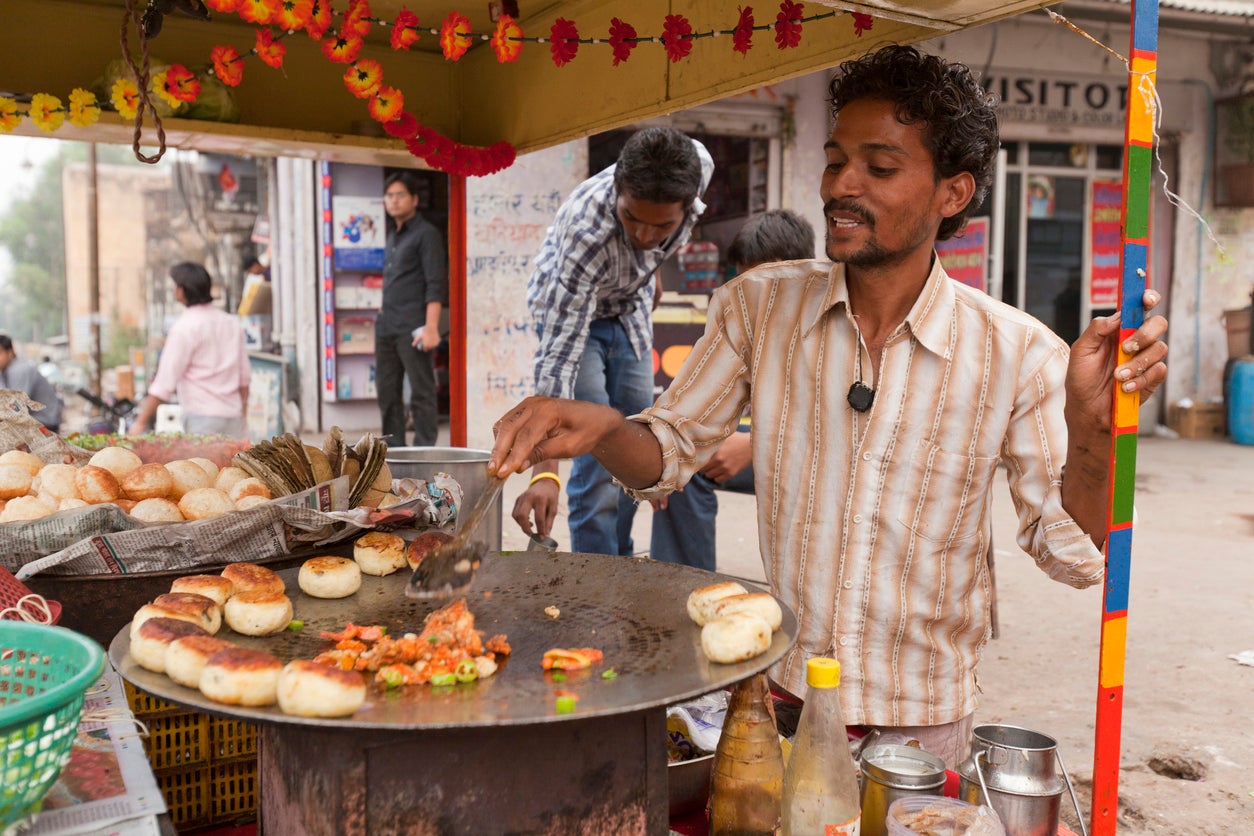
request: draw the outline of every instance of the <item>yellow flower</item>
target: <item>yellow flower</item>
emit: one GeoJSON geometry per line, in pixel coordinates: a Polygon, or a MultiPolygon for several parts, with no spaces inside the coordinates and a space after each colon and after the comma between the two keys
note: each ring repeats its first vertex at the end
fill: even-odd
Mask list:
{"type": "Polygon", "coordinates": [[[111,91],[111,101],[115,109],[123,119],[131,120],[135,118],[138,106],[139,93],[137,85],[133,80],[124,77],[118,79],[113,85],[111,91]]]}
{"type": "Polygon", "coordinates": [[[62,126],[66,117],[66,113],[59,98],[46,93],[39,93],[32,96],[30,107],[30,116],[34,124],[41,130],[45,132],[53,132],[62,126]]]}
{"type": "Polygon", "coordinates": [[[171,109],[177,109],[183,104],[168,91],[166,86],[167,74],[168,71],[162,71],[151,76],[150,85],[150,92],[155,95],[168,104],[171,109]]]}
{"type": "Polygon", "coordinates": [[[69,99],[69,121],[76,127],[88,127],[96,123],[100,116],[100,111],[95,94],[82,88],[74,88],[71,92],[69,99]]]}
{"type": "Polygon", "coordinates": [[[0,133],[9,133],[15,129],[21,122],[22,115],[17,108],[17,103],[14,99],[6,97],[0,97],[0,133]]]}

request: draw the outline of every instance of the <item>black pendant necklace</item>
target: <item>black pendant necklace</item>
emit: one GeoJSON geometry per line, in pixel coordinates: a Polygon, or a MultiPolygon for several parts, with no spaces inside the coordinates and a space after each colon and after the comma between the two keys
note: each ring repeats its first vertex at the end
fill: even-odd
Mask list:
{"type": "Polygon", "coordinates": [[[857,356],[856,360],[855,381],[848,390],[847,401],[851,407],[859,413],[863,413],[869,410],[873,403],[875,394],[873,389],[862,382],[861,365],[862,342],[859,330],[855,327],[857,356]]]}

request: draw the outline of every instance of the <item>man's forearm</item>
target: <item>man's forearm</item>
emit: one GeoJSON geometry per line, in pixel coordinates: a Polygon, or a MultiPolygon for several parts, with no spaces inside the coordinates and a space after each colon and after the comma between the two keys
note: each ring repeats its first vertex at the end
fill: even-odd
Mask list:
{"type": "Polygon", "coordinates": [[[1099,548],[1104,544],[1107,534],[1109,503],[1109,463],[1111,451],[1111,438],[1102,433],[1071,431],[1069,435],[1067,455],[1062,487],[1062,501],[1064,509],[1089,536],[1099,548]]]}
{"type": "Polygon", "coordinates": [[[439,302],[429,302],[426,306],[426,317],[424,325],[424,330],[428,330],[432,332],[438,332],[440,318],[442,310],[442,304],[439,302]]]}
{"type": "Polygon", "coordinates": [[[624,484],[632,488],[646,488],[655,485],[662,476],[662,461],[661,448],[656,438],[647,426],[637,421],[624,420],[620,425],[604,436],[593,449],[592,454],[607,470],[624,484]]]}

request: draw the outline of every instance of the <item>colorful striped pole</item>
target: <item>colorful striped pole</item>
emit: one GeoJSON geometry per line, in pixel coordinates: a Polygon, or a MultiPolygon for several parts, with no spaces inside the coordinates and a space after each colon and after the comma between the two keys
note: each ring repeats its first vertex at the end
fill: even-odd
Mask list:
{"type": "MultiPolygon", "coordinates": [[[[1116,832],[1118,813],[1118,786],[1131,557],[1132,521],[1140,393],[1124,393],[1116,382],[1114,389],[1110,478],[1111,487],[1100,651],[1090,834],[1108,836],[1116,832]]],[[[1121,276],[1119,306],[1121,315],[1120,346],[1144,321],[1143,297],[1147,282],[1149,263],[1149,207],[1152,177],[1155,112],[1158,105],[1155,91],[1158,32],[1158,0],[1132,0],[1131,62],[1124,151],[1121,276]]],[[[1120,347],[1118,363],[1129,359],[1120,347]]]]}

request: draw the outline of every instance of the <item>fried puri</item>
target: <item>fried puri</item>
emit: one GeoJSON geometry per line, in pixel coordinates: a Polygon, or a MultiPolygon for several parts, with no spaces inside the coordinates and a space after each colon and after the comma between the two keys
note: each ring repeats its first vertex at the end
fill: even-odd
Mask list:
{"type": "Polygon", "coordinates": [[[294,611],[290,600],[284,593],[260,592],[238,592],[228,600],[223,608],[227,625],[236,632],[244,635],[257,636],[269,635],[280,632],[291,622],[294,611]]]}
{"type": "Polygon", "coordinates": [[[208,635],[189,635],[170,641],[165,653],[165,673],[174,682],[189,688],[198,689],[204,667],[210,657],[220,650],[235,647],[229,641],[208,635]]]}
{"type": "Polygon", "coordinates": [[[221,572],[221,576],[231,581],[236,592],[260,592],[281,593],[285,592],[285,583],[277,573],[266,567],[254,563],[240,562],[227,565],[221,572]]]}
{"type": "Polygon", "coordinates": [[[224,605],[235,591],[234,582],[220,575],[190,575],[175,579],[171,584],[171,593],[194,593],[211,599],[220,606],[224,605]]]}

